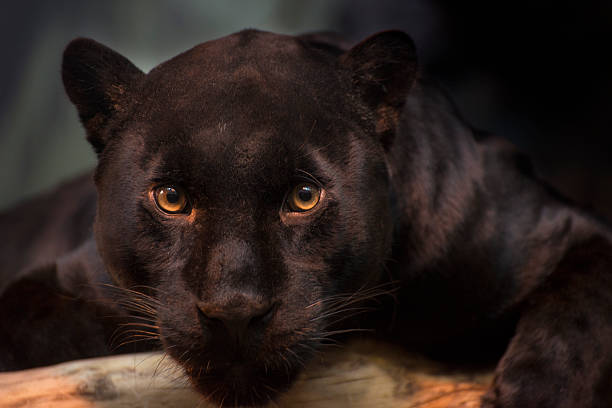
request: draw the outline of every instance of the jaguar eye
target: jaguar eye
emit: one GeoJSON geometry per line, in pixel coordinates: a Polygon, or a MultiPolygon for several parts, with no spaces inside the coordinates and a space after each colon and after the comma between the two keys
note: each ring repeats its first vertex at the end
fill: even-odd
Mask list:
{"type": "Polygon", "coordinates": [[[300,183],[293,188],[287,198],[287,204],[290,210],[294,212],[304,212],[313,209],[319,202],[321,194],[321,190],[317,185],[310,183],[300,183]]]}
{"type": "Polygon", "coordinates": [[[186,209],[188,201],[185,192],[179,187],[171,185],[164,185],[154,189],[153,194],[158,208],[164,212],[171,214],[175,214],[183,212],[186,209]]]}

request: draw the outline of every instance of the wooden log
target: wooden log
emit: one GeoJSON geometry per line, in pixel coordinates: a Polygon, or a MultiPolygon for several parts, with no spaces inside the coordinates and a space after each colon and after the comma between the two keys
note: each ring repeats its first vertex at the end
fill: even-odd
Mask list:
{"type": "MultiPolygon", "coordinates": [[[[463,408],[478,407],[480,398],[492,378],[488,372],[469,373],[463,372],[458,373],[449,368],[384,344],[360,341],[336,351],[324,353],[308,366],[291,390],[270,407],[340,407],[463,408]]],[[[91,408],[140,407],[144,408],[195,407],[202,408],[215,407],[193,391],[179,369],[169,359],[158,353],[147,353],[74,361],[53,366],[0,374],[0,408],[91,408]]]]}

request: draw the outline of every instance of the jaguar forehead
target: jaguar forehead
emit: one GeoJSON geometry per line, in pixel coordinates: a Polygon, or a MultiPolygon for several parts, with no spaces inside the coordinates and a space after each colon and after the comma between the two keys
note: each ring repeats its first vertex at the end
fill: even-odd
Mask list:
{"type": "Polygon", "coordinates": [[[294,69],[296,62],[306,63],[313,58],[308,57],[302,44],[293,37],[252,30],[245,30],[225,37],[200,44],[159,65],[152,70],[149,75],[154,78],[176,76],[173,78],[188,81],[234,81],[240,78],[249,78],[259,81],[263,81],[272,79],[279,80],[285,77],[293,77],[299,72],[294,69]]]}
{"type": "Polygon", "coordinates": [[[142,114],[154,120],[157,115],[165,116],[172,113],[180,115],[182,121],[196,127],[221,122],[245,122],[266,123],[275,127],[284,127],[303,119],[307,121],[323,113],[339,116],[339,110],[343,110],[344,95],[337,90],[345,83],[338,78],[336,62],[331,56],[319,55],[292,37],[271,35],[267,33],[249,31],[202,44],[156,67],[147,75],[142,88],[142,100],[154,101],[153,106],[147,103],[142,114]]]}

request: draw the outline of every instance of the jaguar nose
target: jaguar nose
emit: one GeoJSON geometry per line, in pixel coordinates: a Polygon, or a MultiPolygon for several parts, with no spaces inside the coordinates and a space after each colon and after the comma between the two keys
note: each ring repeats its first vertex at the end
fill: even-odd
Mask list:
{"type": "Polygon", "coordinates": [[[250,333],[258,328],[264,327],[271,319],[276,309],[276,305],[272,303],[251,301],[248,302],[243,301],[225,304],[219,304],[200,302],[196,304],[200,323],[204,327],[214,335],[219,335],[223,331],[240,343],[243,342],[250,333]]]}

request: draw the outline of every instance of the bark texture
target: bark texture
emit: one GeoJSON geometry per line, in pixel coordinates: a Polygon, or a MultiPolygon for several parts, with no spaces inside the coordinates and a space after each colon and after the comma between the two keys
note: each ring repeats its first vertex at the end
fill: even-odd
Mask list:
{"type": "MultiPolygon", "coordinates": [[[[356,342],[343,349],[323,354],[309,365],[293,388],[270,407],[368,407],[470,408],[479,406],[481,397],[491,380],[490,372],[460,372],[389,346],[371,342],[356,342]]],[[[217,406],[208,403],[199,395],[192,391],[178,368],[162,354],[148,353],[75,361],[53,366],[0,374],[0,408],[93,408],[138,407],[144,408],[193,407],[205,408],[217,406]]]]}

